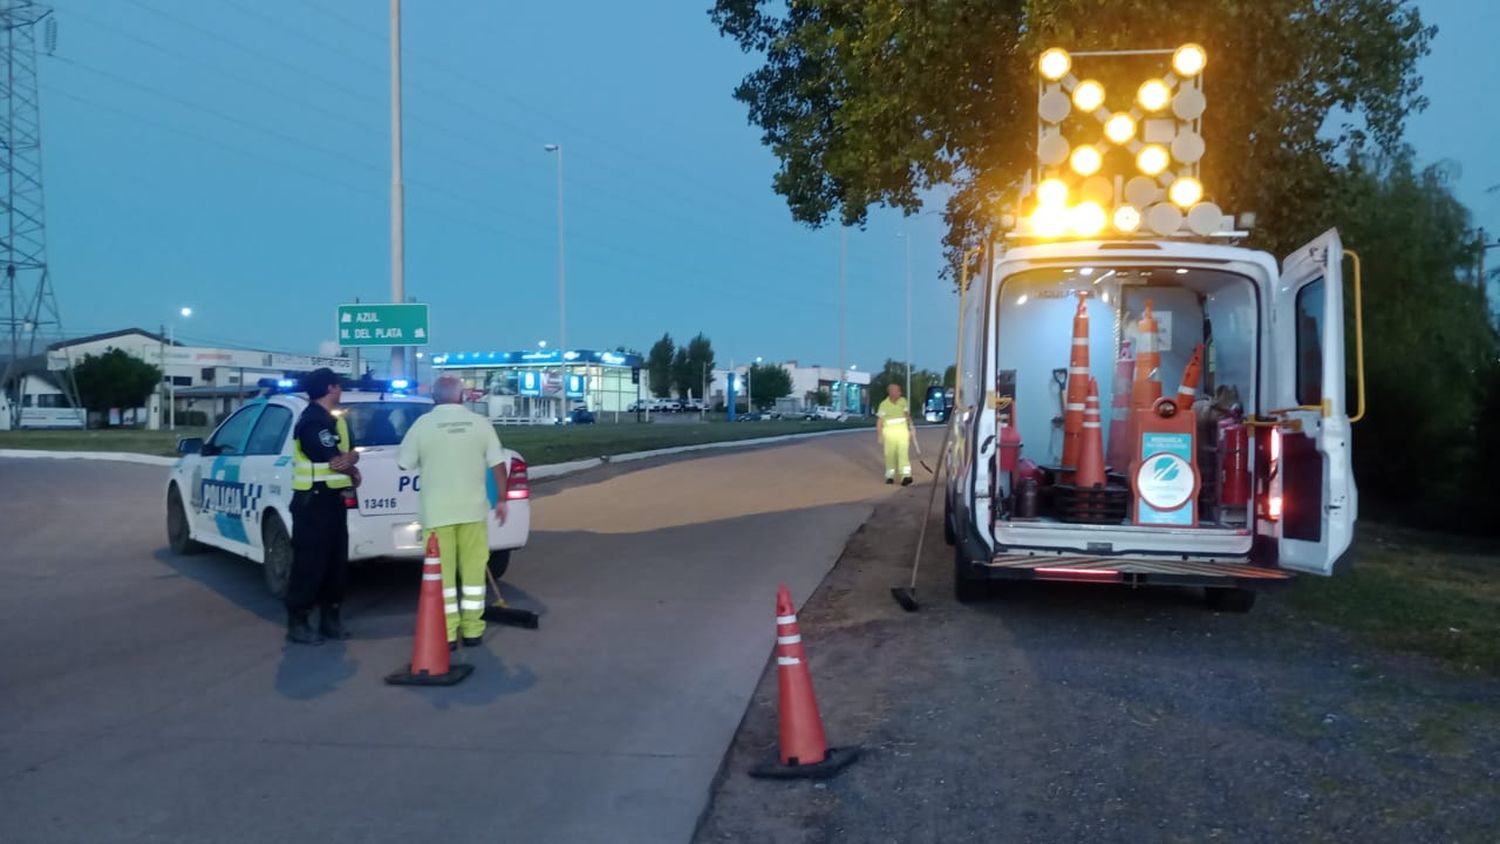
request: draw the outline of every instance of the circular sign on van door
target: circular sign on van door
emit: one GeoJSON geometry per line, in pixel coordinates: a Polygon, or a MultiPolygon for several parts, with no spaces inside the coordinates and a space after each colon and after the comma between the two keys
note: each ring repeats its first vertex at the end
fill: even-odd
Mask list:
{"type": "Polygon", "coordinates": [[[1196,482],[1192,466],[1184,459],[1176,454],[1160,452],[1146,458],[1139,467],[1135,478],[1137,491],[1142,500],[1156,510],[1174,510],[1186,504],[1192,497],[1196,482]]]}

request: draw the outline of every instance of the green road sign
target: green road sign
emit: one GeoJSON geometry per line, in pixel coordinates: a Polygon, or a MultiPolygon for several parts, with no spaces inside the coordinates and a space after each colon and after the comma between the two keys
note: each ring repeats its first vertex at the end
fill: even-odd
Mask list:
{"type": "Polygon", "coordinates": [[[379,346],[415,346],[428,344],[428,304],[346,304],[338,306],[337,323],[339,344],[344,347],[379,346]]]}

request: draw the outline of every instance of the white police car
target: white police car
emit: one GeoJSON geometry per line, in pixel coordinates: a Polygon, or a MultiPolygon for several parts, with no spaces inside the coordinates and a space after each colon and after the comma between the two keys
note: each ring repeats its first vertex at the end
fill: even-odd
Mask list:
{"type": "MultiPolygon", "coordinates": [[[[282,393],[250,401],[228,418],[206,439],[190,438],[179,442],[180,458],[171,469],[166,488],[167,530],[172,551],[186,554],[211,546],[263,563],[267,587],[276,597],[284,596],[291,565],[292,431],[308,401],[304,394],[282,393]]],[[[399,443],[413,421],[433,408],[431,399],[373,386],[347,385],[340,401],[353,446],[359,451],[362,482],[351,505],[348,521],[350,562],[380,558],[420,558],[425,551],[418,516],[419,473],[402,471],[395,461],[399,443]]],[[[527,463],[516,452],[507,449],[509,512],[504,526],[489,518],[490,569],[497,578],[504,574],[512,551],[527,544],[530,521],[527,463]]],[[[490,480],[491,504],[497,492],[490,480]]]]}

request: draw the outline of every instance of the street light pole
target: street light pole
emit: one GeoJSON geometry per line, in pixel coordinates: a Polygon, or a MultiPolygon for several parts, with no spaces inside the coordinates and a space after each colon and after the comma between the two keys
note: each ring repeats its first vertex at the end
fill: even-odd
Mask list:
{"type": "MultiPolygon", "coordinates": [[[[559,354],[565,356],[567,351],[566,332],[565,242],[564,207],[564,173],[563,148],[561,144],[551,143],[543,145],[546,151],[557,153],[557,205],[558,251],[559,319],[559,354]]],[[[566,362],[561,367],[564,382],[566,382],[566,362]]],[[[562,387],[566,392],[566,383],[562,387]]]]}
{"type": "Polygon", "coordinates": [[[911,236],[903,231],[897,235],[905,242],[906,324],[906,346],[905,365],[906,373],[905,392],[909,403],[912,399],[911,395],[912,361],[912,338],[911,327],[912,305],[911,244],[911,236]]]}
{"type": "Polygon", "coordinates": [[[835,409],[841,412],[845,409],[847,402],[847,372],[845,366],[845,311],[847,264],[847,225],[840,228],[839,308],[838,325],[839,381],[837,388],[839,394],[835,402],[835,409]]]}
{"type": "MultiPolygon", "coordinates": [[[[402,136],[401,55],[400,0],[391,0],[390,7],[391,169],[391,303],[404,303],[404,202],[402,136]]],[[[399,345],[391,348],[390,377],[399,378],[405,376],[405,349],[399,345]]]]}
{"type": "MultiPolygon", "coordinates": [[[[168,408],[169,430],[175,431],[175,382],[169,374],[167,377],[169,401],[168,408]]],[[[176,318],[168,325],[168,345],[175,348],[175,330],[176,318]]],[[[186,318],[192,316],[192,308],[183,306],[178,313],[181,318],[186,318]]],[[[165,356],[163,351],[163,372],[166,372],[165,356]]]]}

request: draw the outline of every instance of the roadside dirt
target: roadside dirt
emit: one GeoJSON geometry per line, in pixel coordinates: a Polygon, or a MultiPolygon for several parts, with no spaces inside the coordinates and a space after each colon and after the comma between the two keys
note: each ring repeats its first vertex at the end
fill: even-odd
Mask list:
{"type": "Polygon", "coordinates": [[[1376,651],[1294,612],[1285,592],[1267,592],[1248,616],[1210,612],[1192,590],[1141,590],[1070,584],[1006,584],[976,605],[959,605],[951,595],[951,549],[942,542],[940,512],[931,521],[919,585],[920,612],[906,614],[890,599],[889,586],[905,583],[928,488],[920,484],[881,504],[799,616],[830,743],[863,746],[863,758],[827,782],[753,780],[746,771],[776,754],[776,675],[769,664],[728,755],[695,839],[700,842],[1319,841],[1500,841],[1500,682],[1489,676],[1459,676],[1426,659],[1376,651]]]}

